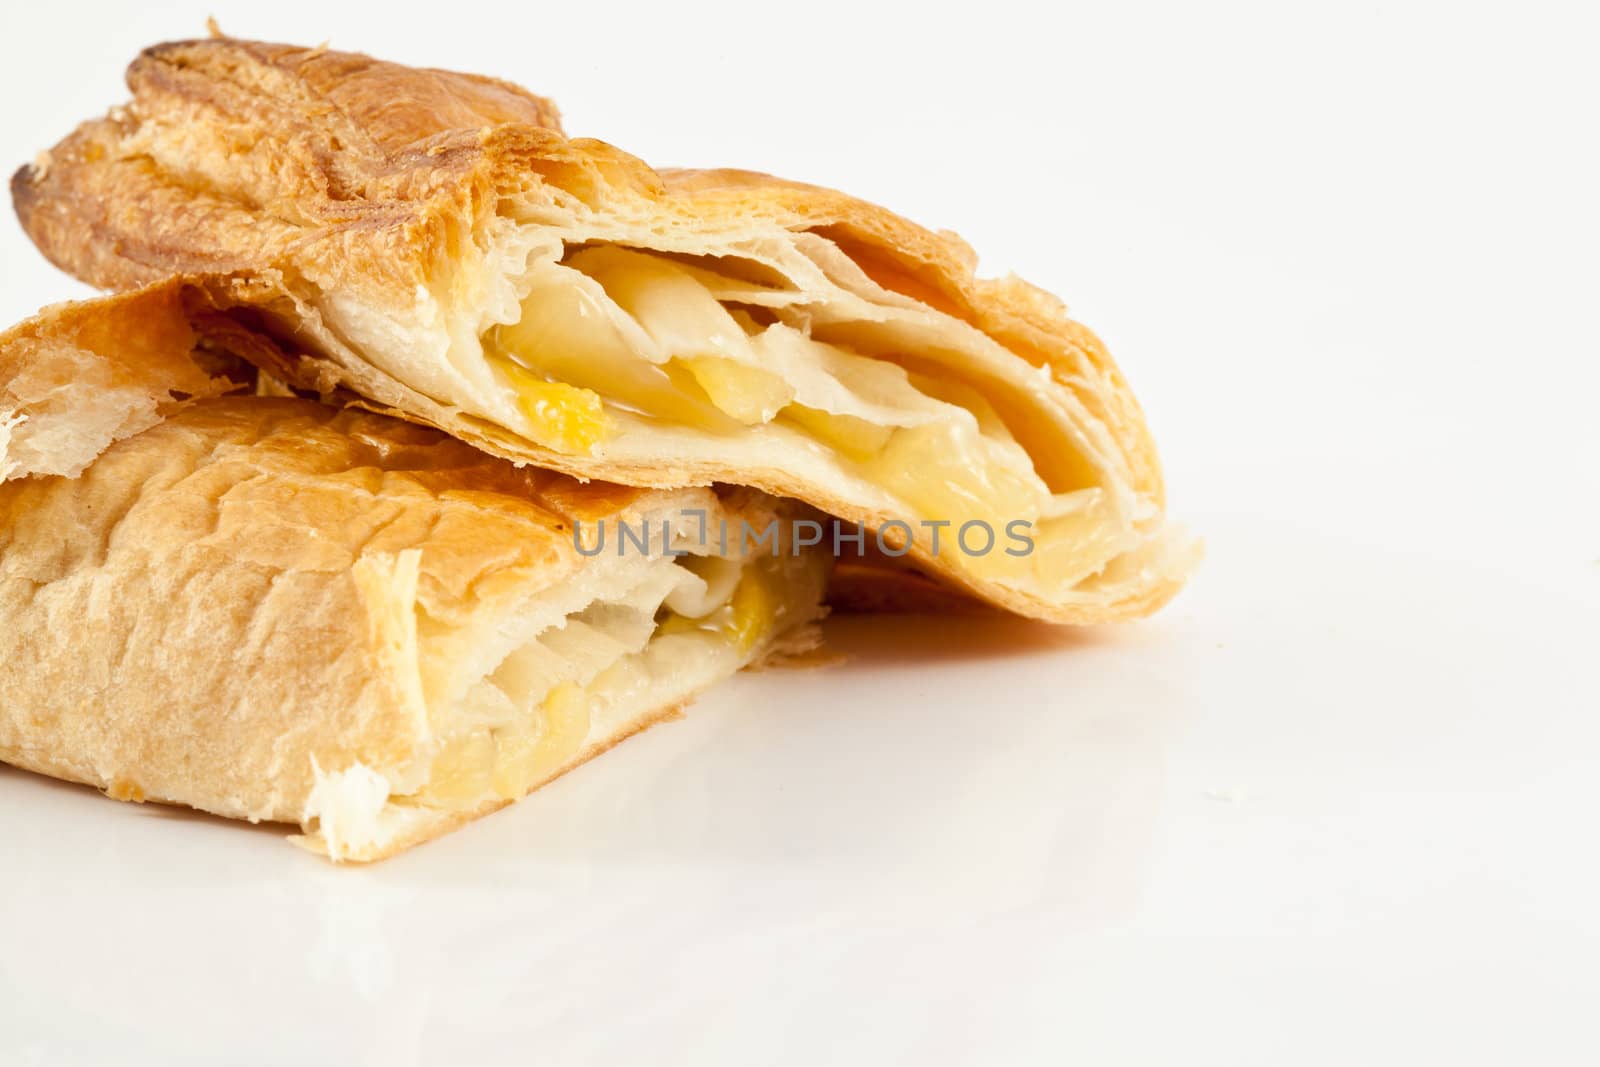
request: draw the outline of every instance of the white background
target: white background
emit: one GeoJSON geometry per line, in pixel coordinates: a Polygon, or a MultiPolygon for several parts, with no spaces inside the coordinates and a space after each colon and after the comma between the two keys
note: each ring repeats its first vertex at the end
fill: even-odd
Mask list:
{"type": "MultiPolygon", "coordinates": [[[[0,156],[15,166],[122,97],[121,69],[142,45],[197,33],[211,11],[230,32],[498,74],[559,99],[569,132],[608,139],[657,164],[738,165],[840,187],[969,238],[989,274],[1012,269],[1055,291],[1108,341],[1142,398],[1167,462],[1173,511],[1206,537],[1210,555],[1188,591],[1154,621],[1076,634],[1005,622],[839,621],[832,641],[853,658],[833,671],[744,676],[701,701],[687,721],[651,731],[507,812],[377,868],[336,870],[257,831],[0,770],[0,1054],[5,1063],[578,1063],[1594,1064],[1600,1056],[1600,863],[1596,857],[1600,531],[1596,28],[1583,5],[981,4],[889,14],[858,4],[442,4],[423,8],[198,4],[44,4],[4,14],[0,156]]],[[[6,322],[84,290],[44,265],[10,221],[0,226],[0,309],[6,322]]]]}

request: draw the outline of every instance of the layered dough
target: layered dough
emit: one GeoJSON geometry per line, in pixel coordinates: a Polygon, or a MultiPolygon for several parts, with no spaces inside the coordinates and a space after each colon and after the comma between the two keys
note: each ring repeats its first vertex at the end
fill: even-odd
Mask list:
{"type": "Polygon", "coordinates": [[[841,194],[738,171],[659,172],[603,143],[565,138],[548,103],[499,83],[381,63],[361,56],[221,39],[152,48],[130,67],[133,104],[81,129],[12,182],[26,229],[55,261],[98,285],[126,286],[174,269],[237,272],[202,283],[211,303],[274,332],[281,344],[257,358],[291,383],[425,422],[515,461],[647,487],[736,483],[799,499],[885,534],[888,553],[996,604],[1027,615],[1076,623],[1150,612],[1176,591],[1196,553],[1192,542],[1167,524],[1158,464],[1139,408],[1105,349],[1050,296],[1016,279],[977,280],[967,246],[841,194]]]}
{"type": "Polygon", "coordinates": [[[778,506],[758,494],[624,489],[512,466],[431,430],[372,414],[295,399],[228,397],[195,400],[107,448],[76,477],[34,475],[0,484],[0,760],[99,788],[118,798],[172,802],[235,818],[300,824],[300,842],[339,861],[378,859],[504,805],[674,711],[707,685],[772,652],[802,647],[822,593],[826,560],[820,552],[727,552],[697,533],[701,521],[771,522],[778,506]],[[573,531],[607,522],[652,531],[647,550],[580,552],[573,531]]]}
{"type": "Polygon", "coordinates": [[[205,320],[195,321],[184,310],[185,287],[178,281],[167,281],[130,294],[52,307],[0,334],[0,482],[33,474],[75,476],[113,442],[142,431],[191,401],[249,389],[255,369],[238,357],[230,339],[242,336],[230,320],[222,330],[210,330],[205,320]]]}

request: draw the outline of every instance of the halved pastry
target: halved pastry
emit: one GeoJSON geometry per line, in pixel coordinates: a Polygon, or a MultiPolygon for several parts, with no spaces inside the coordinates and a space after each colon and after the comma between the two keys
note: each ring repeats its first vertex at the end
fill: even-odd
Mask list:
{"type": "MultiPolygon", "coordinates": [[[[498,460],[434,430],[359,410],[247,395],[179,398],[155,421],[86,455],[85,438],[62,435],[67,421],[35,399],[19,406],[13,386],[44,358],[93,367],[115,362],[102,325],[122,325],[177,345],[144,355],[145,383],[166,393],[165,375],[190,363],[188,327],[142,322],[138,313],[171,309],[164,289],[64,310],[0,341],[0,420],[26,447],[0,494],[0,761],[100,788],[115,798],[172,802],[234,818],[299,823],[302,843],[337,860],[379,859],[502,806],[676,711],[704,687],[775,651],[800,651],[811,638],[828,557],[783,541],[762,551],[702,533],[724,521],[763,529],[791,508],[753,491],[645,490],[590,483],[498,460]],[[72,458],[55,464],[47,449],[52,431],[72,458]],[[56,465],[80,469],[77,475],[33,473],[56,465]]],[[[216,388],[197,370],[185,382],[194,391],[216,388]]]]}
{"type": "Polygon", "coordinates": [[[349,390],[373,408],[419,420],[509,459],[644,487],[736,483],[799,499],[876,532],[875,547],[1020,614],[1072,623],[1144,615],[1174,595],[1195,555],[1194,542],[1167,524],[1157,457],[1137,402],[1101,343],[1051,296],[1016,278],[976,279],[974,253],[952,233],[931,233],[885,210],[835,192],[741,171],[659,171],[599,141],[564,137],[550,103],[499,81],[377,62],[364,56],[219,38],[152,47],[128,69],[133,101],[86,125],[12,179],[16,208],[29,235],[56,264],[101,287],[132,287],[172,271],[256,271],[213,297],[255,307],[265,328],[296,342],[273,373],[306,390],[349,390]]]}

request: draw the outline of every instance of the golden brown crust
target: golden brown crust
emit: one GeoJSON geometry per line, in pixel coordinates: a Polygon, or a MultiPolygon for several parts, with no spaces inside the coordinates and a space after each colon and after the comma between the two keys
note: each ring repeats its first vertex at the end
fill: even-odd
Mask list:
{"type": "Polygon", "coordinates": [[[354,54],[218,38],[156,45],[140,54],[126,73],[134,101],[92,122],[12,177],[13,201],[25,228],[53,262],[103,288],[134,288],[174,273],[220,271],[350,254],[358,271],[392,263],[391,280],[415,283],[449,247],[461,208],[488,191],[482,145],[496,130],[517,131],[516,142],[563,140],[554,104],[507,83],[473,75],[405,67],[354,54]],[[158,163],[149,140],[156,131],[192,165],[158,163]]]}
{"type": "MultiPolygon", "coordinates": [[[[465,417],[366,364],[356,345],[316,319],[314,294],[334,292],[365,305],[407,315],[420,291],[450,290],[461,257],[482,252],[507,203],[557,205],[657,232],[713,234],[764,226],[825,237],[874,281],[971,325],[1050,377],[1105,430],[1117,476],[1159,518],[1165,494],[1155,449],[1138,403],[1099,339],[1068,316],[1060,301],[1016,278],[978,279],[972,250],[954,235],[926,230],[882,208],[833,191],[736,170],[658,171],[603,142],[565,137],[544,103],[497,83],[379,63],[366,57],[225,39],[166,44],[144,52],[128,71],[133,103],[82,127],[33,166],[19,170],[11,185],[22,224],[45,253],[64,268],[100,286],[130,286],[173,271],[256,271],[209,288],[214,303],[266,307],[278,332],[294,335],[271,369],[301,389],[355,391],[374,409],[431,423],[492,452],[576,474],[644,485],[708,484],[732,474],[714,464],[598,462],[541,448],[483,421],[465,417]]],[[[1065,602],[980,580],[919,547],[914,553],[926,568],[1011,611],[1066,622],[1090,622],[1144,615],[1178,591],[1193,553],[1173,550],[1148,581],[1109,599],[1065,602]]],[[[875,526],[884,516],[783,470],[739,470],[738,480],[776,494],[799,496],[837,516],[875,526]]],[[[1046,451],[1067,452],[1071,445],[1041,429],[1046,451]]]]}
{"type": "Polygon", "coordinates": [[[250,365],[239,359],[225,339],[182,313],[183,284],[169,281],[126,296],[51,307],[0,334],[0,481],[30,474],[75,474],[112,442],[143,430],[189,401],[245,388],[255,375],[250,365]]]}
{"type": "Polygon", "coordinates": [[[468,128],[516,123],[562,131],[556,104],[512,83],[476,74],[406,67],[354,53],[218,37],[164,44],[147,49],[129,69],[128,80],[137,97],[147,84],[159,84],[162,92],[214,99],[222,79],[252,97],[268,97],[316,113],[317,121],[302,126],[308,143],[321,142],[321,161],[331,168],[351,154],[377,157],[399,151],[432,135],[436,128],[468,128]]]}
{"type": "Polygon", "coordinates": [[[395,657],[393,570],[407,552],[419,552],[414,605],[431,619],[450,622],[566,580],[583,564],[571,542],[571,522],[608,519],[646,495],[641,490],[580,486],[550,472],[515,468],[427,428],[308,401],[244,397],[197,402],[128,440],[113,445],[78,478],[28,478],[0,487],[0,686],[0,757],[26,768],[100,786],[132,781],[149,798],[171,800],[234,817],[297,821],[311,786],[311,759],[331,769],[357,761],[382,770],[404,766],[424,729],[425,713],[402,682],[407,666],[395,657]]]}

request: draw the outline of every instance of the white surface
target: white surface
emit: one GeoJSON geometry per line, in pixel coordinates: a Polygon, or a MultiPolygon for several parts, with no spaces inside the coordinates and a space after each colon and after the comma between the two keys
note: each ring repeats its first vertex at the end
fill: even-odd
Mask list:
{"type": "MultiPolygon", "coordinates": [[[[335,870],[257,830],[140,806],[0,769],[0,1060],[10,1063],[593,1063],[1576,1064],[1597,1062],[1596,774],[1600,584],[1596,188],[1594,27],[1581,6],[1355,5],[1087,6],[1046,16],[999,4],[889,18],[859,5],[653,5],[644,9],[465,5],[378,17],[333,3],[228,7],[211,2],[99,8],[56,3],[5,15],[3,155],[17,164],[120,96],[119,70],[141,45],[198,31],[208,10],[233,34],[317,42],[510,77],[559,98],[571,132],[605,137],[657,163],[737,164],[841,186],[967,236],[991,273],[1012,268],[1064,296],[1109,342],[1143,399],[1167,461],[1173,510],[1207,536],[1210,556],[1188,592],[1157,619],[1124,630],[1077,635],[1006,623],[844,620],[833,636],[852,662],[828,672],[747,676],[507,813],[376,868],[335,870]]],[[[79,292],[0,226],[0,302],[7,321],[79,292]]]]}

